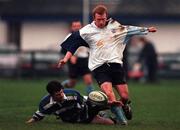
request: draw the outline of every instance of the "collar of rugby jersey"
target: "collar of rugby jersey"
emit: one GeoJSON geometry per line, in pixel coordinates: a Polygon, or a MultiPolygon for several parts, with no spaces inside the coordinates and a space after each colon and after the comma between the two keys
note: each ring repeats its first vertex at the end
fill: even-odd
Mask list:
{"type": "MultiPolygon", "coordinates": [[[[103,28],[99,28],[96,26],[95,21],[92,21],[91,25],[97,29],[104,30],[102,29],[106,29],[107,25],[103,28]]],[[[107,22],[107,24],[108,24],[108,23],[107,22]]]]}
{"type": "MultiPolygon", "coordinates": [[[[54,100],[51,96],[50,98],[50,104],[54,104],[58,102],[55,101],[54,100]]],[[[64,93],[64,99],[62,102],[64,102],[64,100],[68,100],[67,99],[67,97],[64,93]]]]}
{"type": "MultiPolygon", "coordinates": [[[[97,29],[102,29],[100,30],[107,29],[107,26],[113,21],[115,21],[111,18],[110,17],[107,21],[107,23],[105,27],[103,28],[98,28],[96,25],[94,20],[91,24],[91,25],[97,29]]],[[[118,24],[120,24],[119,22],[118,24]]],[[[117,22],[117,21],[116,20],[116,22],[117,22]]]]}
{"type": "Polygon", "coordinates": [[[90,24],[97,29],[101,29],[99,28],[95,25],[95,21],[94,21],[90,24]]]}

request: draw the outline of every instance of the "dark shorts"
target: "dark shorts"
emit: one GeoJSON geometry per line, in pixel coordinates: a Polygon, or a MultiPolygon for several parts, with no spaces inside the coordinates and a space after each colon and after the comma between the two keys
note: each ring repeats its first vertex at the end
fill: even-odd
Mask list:
{"type": "Polygon", "coordinates": [[[98,116],[99,110],[97,109],[98,110],[94,109],[89,108],[86,116],[88,115],[88,117],[80,123],[88,123],[92,122],[92,121],[97,114],[98,116]]]}
{"type": "Polygon", "coordinates": [[[65,112],[63,113],[62,111],[61,115],[58,116],[60,117],[62,121],[72,123],[88,123],[92,122],[92,121],[96,116],[97,114],[98,116],[99,111],[105,110],[110,108],[107,108],[107,106],[98,106],[94,105],[96,106],[90,104],[86,102],[86,104],[84,104],[84,107],[80,109],[78,108],[77,110],[76,108],[65,112]]]}
{"type": "Polygon", "coordinates": [[[69,77],[75,79],[73,78],[78,78],[78,76],[83,76],[87,74],[91,73],[88,67],[88,58],[79,58],[78,57],[77,62],[76,64],[71,64],[73,63],[68,62],[69,76],[69,77]]]}
{"type": "Polygon", "coordinates": [[[95,116],[97,116],[100,111],[110,109],[106,107],[108,106],[101,106],[91,105],[87,103],[86,104],[88,105],[88,109],[86,109],[86,112],[83,112],[83,115],[86,115],[85,120],[82,121],[82,123],[89,123],[93,121],[91,120],[93,120],[95,116]]]}
{"type": "Polygon", "coordinates": [[[102,65],[94,70],[93,69],[93,74],[95,78],[99,85],[100,85],[105,82],[110,82],[114,85],[125,84],[126,82],[125,72],[121,64],[117,63],[106,63],[102,65]]]}

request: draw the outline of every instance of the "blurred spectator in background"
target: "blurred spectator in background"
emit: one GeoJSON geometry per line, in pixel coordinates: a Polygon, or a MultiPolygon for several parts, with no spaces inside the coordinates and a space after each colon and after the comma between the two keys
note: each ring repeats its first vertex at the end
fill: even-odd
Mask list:
{"type": "MultiPolygon", "coordinates": [[[[92,84],[93,82],[91,73],[88,67],[88,63],[89,49],[87,47],[83,47],[83,46],[79,48],[78,49],[75,54],[71,57],[68,63],[69,79],[64,81],[62,84],[64,84],[62,85],[68,88],[71,88],[75,86],[77,81],[78,76],[82,76],[85,84],[86,86],[86,93],[89,94],[94,88],[92,84]]],[[[73,32],[77,31],[82,28],[82,25],[80,21],[73,21],[71,24],[71,32],[73,32]]],[[[67,51],[65,50],[63,50],[63,53],[67,51]]]]}
{"type": "Polygon", "coordinates": [[[146,37],[139,37],[139,44],[142,44],[142,49],[139,56],[138,60],[139,64],[141,64],[143,68],[144,72],[145,80],[149,82],[155,82],[157,79],[157,66],[158,68],[157,54],[155,48],[152,43],[153,42],[149,41],[146,37]]]}

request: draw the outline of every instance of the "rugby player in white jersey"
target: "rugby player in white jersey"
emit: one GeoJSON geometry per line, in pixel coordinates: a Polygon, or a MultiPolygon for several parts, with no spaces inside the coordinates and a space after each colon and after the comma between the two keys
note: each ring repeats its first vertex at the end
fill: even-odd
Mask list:
{"type": "Polygon", "coordinates": [[[146,27],[126,26],[122,25],[118,22],[112,19],[108,19],[108,13],[107,8],[103,5],[97,5],[93,10],[93,22],[87,25],[78,31],[73,33],[68,37],[64,41],[61,45],[67,52],[64,58],[59,60],[58,66],[61,67],[69,60],[77,49],[81,46],[85,46],[89,47],[90,51],[88,67],[94,74],[94,76],[98,83],[101,89],[108,97],[109,102],[111,102],[115,105],[112,105],[111,110],[116,116],[120,124],[127,124],[127,119],[132,119],[132,114],[131,109],[128,103],[129,101],[129,97],[128,86],[125,79],[124,68],[123,70],[122,63],[123,51],[124,51],[126,44],[131,37],[135,35],[144,35],[150,32],[157,32],[155,27],[144,28],[146,27]],[[117,101],[112,87],[113,85],[121,98],[121,101],[117,101]],[[117,105],[122,101],[123,105],[117,105]],[[71,44],[72,42],[73,40],[73,44],[71,44]]]}
{"type": "MultiPolygon", "coordinates": [[[[67,87],[68,88],[72,88],[76,85],[77,79],[79,76],[82,77],[84,82],[86,86],[86,90],[87,96],[92,90],[93,92],[93,82],[91,73],[88,67],[88,66],[89,48],[83,46],[79,47],[75,53],[70,59],[68,63],[68,71],[69,79],[66,80],[62,82],[63,86],[67,87]]],[[[82,28],[82,25],[80,21],[73,21],[71,24],[71,32],[73,32],[77,31],[82,28]]],[[[66,53],[66,50],[62,48],[62,53],[66,53]]]]}

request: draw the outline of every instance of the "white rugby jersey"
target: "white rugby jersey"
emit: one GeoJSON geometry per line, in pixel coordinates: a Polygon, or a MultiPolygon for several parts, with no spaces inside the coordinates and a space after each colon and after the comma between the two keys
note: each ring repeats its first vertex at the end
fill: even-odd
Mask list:
{"type": "Polygon", "coordinates": [[[105,27],[101,29],[96,26],[94,21],[90,24],[87,25],[78,31],[73,33],[68,37],[65,40],[61,45],[62,47],[63,48],[72,53],[74,53],[80,46],[84,46],[89,47],[89,61],[88,65],[90,70],[92,71],[98,67],[105,63],[117,63],[122,64],[123,52],[128,41],[133,35],[143,35],[148,33],[148,29],[143,27],[130,26],[126,26],[122,25],[118,22],[112,19],[110,19],[105,27]]]}
{"type": "MultiPolygon", "coordinates": [[[[89,48],[84,46],[80,46],[75,52],[75,53],[73,54],[79,58],[88,58],[89,56],[89,48]]],[[[63,42],[69,37],[72,33],[69,33],[65,38],[65,40],[63,42]]],[[[70,43],[73,44],[73,43],[74,42],[70,43]]],[[[83,42],[84,42],[84,41],[83,40],[83,42]]]]}

